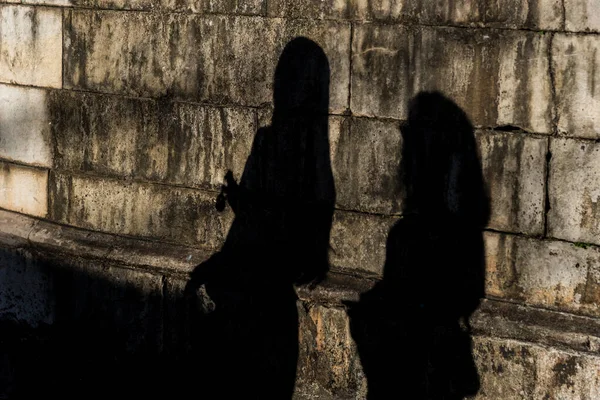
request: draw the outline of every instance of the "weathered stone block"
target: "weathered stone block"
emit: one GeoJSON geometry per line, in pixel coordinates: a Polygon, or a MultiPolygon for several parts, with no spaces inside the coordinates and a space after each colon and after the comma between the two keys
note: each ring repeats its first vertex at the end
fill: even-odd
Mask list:
{"type": "MultiPolygon", "coordinates": [[[[558,30],[563,28],[563,21],[564,15],[563,5],[560,0],[512,0],[490,1],[483,0],[479,2],[479,9],[485,25],[512,28],[522,28],[548,30],[558,30]]],[[[466,0],[466,4],[471,3],[466,0]]]]}
{"type": "Polygon", "coordinates": [[[354,114],[405,119],[410,98],[423,90],[439,90],[463,108],[475,126],[511,125],[542,133],[551,132],[551,88],[547,54],[550,35],[530,32],[507,30],[439,28],[421,27],[410,28],[397,25],[364,24],[356,26],[353,43],[352,86],[351,108],[354,114]]]}
{"type": "Polygon", "coordinates": [[[214,13],[252,15],[263,15],[267,0],[205,0],[198,2],[199,1],[187,0],[182,2],[175,0],[163,0],[164,6],[170,9],[181,10],[179,9],[189,10],[193,12],[214,13]]]}
{"type": "Polygon", "coordinates": [[[268,2],[268,15],[272,16],[292,18],[323,18],[388,21],[429,25],[457,25],[470,26],[488,25],[502,27],[540,29],[559,29],[561,25],[562,8],[560,2],[556,0],[505,0],[493,2],[485,1],[469,1],[461,0],[442,3],[413,0],[374,1],[370,0],[329,0],[323,1],[301,0],[277,0],[268,2]]]}
{"type": "Polygon", "coordinates": [[[395,121],[385,121],[362,118],[355,118],[350,121],[349,126],[339,131],[339,137],[333,138],[332,165],[336,179],[337,197],[337,202],[341,208],[353,210],[387,214],[400,213],[402,208],[403,186],[400,176],[400,165],[402,142],[399,123],[395,121]]]}
{"type": "Polygon", "coordinates": [[[541,367],[539,371],[537,390],[535,398],[559,399],[566,398],[587,399],[591,400],[600,397],[600,376],[598,372],[600,369],[600,358],[596,356],[592,356],[583,354],[573,354],[561,351],[553,350],[542,353],[542,356],[538,363],[541,367]]]}
{"type": "Polygon", "coordinates": [[[12,212],[0,210],[0,225],[2,229],[0,233],[0,243],[6,247],[15,248],[22,247],[27,244],[28,237],[36,220],[30,217],[12,212]]]}
{"type": "Polygon", "coordinates": [[[115,96],[66,92],[55,92],[52,97],[51,105],[54,127],[56,168],[78,171],[92,171],[104,175],[136,178],[186,186],[218,190],[227,170],[231,169],[235,176],[241,176],[250,150],[255,132],[255,112],[249,109],[237,108],[218,108],[187,104],[120,98],[115,96]]]}
{"type": "Polygon", "coordinates": [[[66,91],[54,91],[49,98],[49,111],[52,122],[52,132],[54,148],[55,165],[56,169],[79,171],[91,171],[104,175],[159,177],[164,174],[167,152],[166,142],[167,132],[160,132],[158,125],[159,116],[155,104],[151,101],[66,91]]]}
{"type": "Polygon", "coordinates": [[[74,5],[74,1],[70,0],[10,0],[9,3],[18,3],[30,5],[39,5],[60,6],[70,6],[74,5]]]}
{"type": "Polygon", "coordinates": [[[482,301],[476,312],[472,316],[470,320],[473,334],[515,340],[534,343],[544,346],[559,348],[566,348],[570,350],[600,354],[600,320],[594,318],[522,305],[518,303],[486,299],[482,301]]]}
{"type": "Polygon", "coordinates": [[[6,85],[0,85],[0,157],[23,163],[48,167],[52,167],[52,155],[50,141],[50,122],[47,110],[47,92],[44,90],[6,85]]]}
{"type": "Polygon", "coordinates": [[[166,181],[174,183],[212,189],[219,189],[227,170],[231,170],[236,177],[241,177],[251,149],[254,136],[256,132],[254,111],[240,108],[212,108],[186,104],[176,104],[173,111],[173,117],[174,126],[170,127],[167,146],[168,150],[166,181]]]}
{"type": "Polygon", "coordinates": [[[169,1],[139,0],[70,0],[75,6],[88,8],[105,9],[132,10],[147,10],[147,11],[160,9],[163,3],[166,5],[170,3],[169,1]]]}
{"type": "Polygon", "coordinates": [[[522,134],[516,134],[485,131],[477,131],[476,138],[481,156],[483,176],[489,192],[491,214],[488,226],[497,230],[519,232],[535,235],[540,235],[544,233],[545,184],[546,156],[548,143],[546,138],[533,137],[522,134]]]}
{"type": "Polygon", "coordinates": [[[474,350],[481,379],[481,389],[475,398],[476,400],[509,399],[574,399],[589,400],[597,398],[599,391],[600,378],[598,374],[598,369],[600,365],[600,358],[582,353],[572,353],[509,340],[500,340],[492,338],[476,337],[474,341],[474,350]]]}
{"type": "Polygon", "coordinates": [[[600,1],[596,0],[564,0],[565,14],[565,20],[566,30],[575,32],[582,31],[600,31],[600,15],[598,11],[600,8],[600,1]]]}
{"type": "Polygon", "coordinates": [[[600,243],[600,206],[598,202],[600,195],[600,145],[596,143],[571,139],[552,139],[550,148],[552,155],[549,180],[549,193],[550,209],[548,213],[548,232],[550,236],[577,242],[600,243]]]}
{"type": "Polygon", "coordinates": [[[319,390],[333,394],[333,398],[364,398],[367,392],[366,383],[355,344],[350,333],[349,320],[345,309],[341,308],[327,307],[315,304],[308,304],[299,307],[299,341],[300,347],[297,377],[297,385],[300,386],[300,391],[310,389],[313,393],[319,390]]]}
{"type": "Polygon", "coordinates": [[[556,34],[552,43],[552,67],[555,72],[555,79],[558,125],[559,132],[571,136],[590,138],[600,138],[600,82],[600,38],[596,35],[578,35],[556,34]]]}
{"type": "Polygon", "coordinates": [[[535,398],[536,386],[536,377],[538,366],[538,360],[543,350],[538,347],[507,340],[498,340],[492,338],[474,337],[473,352],[481,382],[481,387],[474,399],[481,400],[504,399],[530,399],[535,398]]]}
{"type": "Polygon", "coordinates": [[[321,1],[303,0],[294,1],[292,0],[272,0],[267,2],[267,15],[271,17],[298,18],[333,19],[350,19],[355,16],[349,0],[325,0],[321,1]]]}
{"type": "Polygon", "coordinates": [[[600,254],[596,248],[582,248],[570,243],[556,241],[531,239],[517,236],[487,233],[485,237],[486,255],[486,295],[505,299],[540,307],[598,317],[600,313],[600,254]]]}
{"type": "MultiPolygon", "coordinates": [[[[200,0],[196,1],[188,0],[161,0],[157,1],[153,0],[72,0],[74,5],[87,8],[129,10],[159,10],[185,12],[200,13],[234,14],[241,15],[262,15],[264,11],[266,0],[200,0]]],[[[66,0],[40,0],[43,1],[68,1],[66,0]]],[[[26,0],[26,2],[33,1],[38,0],[26,0]]]]}
{"type": "Polygon", "coordinates": [[[333,267],[347,271],[356,270],[376,275],[382,275],[386,254],[386,241],[389,230],[397,218],[340,211],[335,211],[331,232],[331,240],[330,261],[333,267]]]}
{"type": "Polygon", "coordinates": [[[51,87],[61,87],[62,83],[62,10],[49,8],[37,8],[18,5],[2,5],[0,9],[0,22],[2,27],[0,35],[0,81],[27,85],[51,87]]]}
{"type": "Polygon", "coordinates": [[[33,168],[2,162],[0,162],[0,207],[10,210],[41,217],[45,217],[47,213],[47,193],[48,171],[44,169],[33,168]]]}
{"type": "Polygon", "coordinates": [[[231,223],[233,215],[228,207],[224,213],[217,212],[215,208],[216,194],[185,188],[82,176],[73,176],[52,173],[50,184],[50,218],[56,221],[83,228],[119,234],[153,238],[174,242],[216,248],[222,243],[231,223]]]}
{"type": "Polygon", "coordinates": [[[149,97],[157,97],[169,94],[175,97],[223,104],[228,103],[258,106],[271,101],[273,73],[280,53],[286,43],[294,37],[301,35],[311,38],[321,45],[329,58],[331,69],[330,110],[341,111],[347,109],[348,95],[350,25],[346,23],[331,21],[290,21],[253,17],[203,16],[179,14],[162,15],[142,13],[126,13],[74,10],[67,14],[65,31],[65,83],[66,87],[149,97]],[[122,38],[118,41],[112,40],[113,35],[122,38]]]}
{"type": "Polygon", "coordinates": [[[55,293],[52,277],[49,270],[45,268],[44,263],[37,260],[27,250],[7,248],[3,241],[0,251],[0,319],[16,320],[34,327],[39,325],[52,323],[55,317],[54,302],[55,293]]]}

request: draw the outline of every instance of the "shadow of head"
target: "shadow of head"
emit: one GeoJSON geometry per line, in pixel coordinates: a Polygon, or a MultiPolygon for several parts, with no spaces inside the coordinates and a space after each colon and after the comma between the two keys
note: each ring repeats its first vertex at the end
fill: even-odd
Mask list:
{"type": "Polygon", "coordinates": [[[401,169],[406,192],[406,211],[425,215],[438,216],[444,213],[481,226],[486,224],[489,217],[488,199],[483,180],[474,133],[474,129],[467,115],[459,106],[439,92],[421,92],[410,101],[409,108],[408,123],[402,128],[403,146],[401,169]]]}
{"type": "Polygon", "coordinates": [[[304,37],[297,37],[289,42],[285,47],[279,59],[274,78],[274,101],[275,113],[293,114],[300,113],[306,113],[326,115],[328,110],[329,96],[329,82],[330,70],[328,60],[322,48],[312,40],[304,37]]]}

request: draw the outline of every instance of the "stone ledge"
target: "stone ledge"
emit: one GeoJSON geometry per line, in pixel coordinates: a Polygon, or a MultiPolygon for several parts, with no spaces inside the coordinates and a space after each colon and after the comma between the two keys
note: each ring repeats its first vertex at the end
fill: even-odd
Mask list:
{"type": "Polygon", "coordinates": [[[600,354],[600,320],[593,318],[525,306],[519,304],[491,299],[485,299],[471,319],[474,335],[510,339],[580,352],[600,354]]]}
{"type": "Polygon", "coordinates": [[[42,254],[50,253],[87,259],[92,259],[124,265],[130,268],[148,269],[158,273],[186,275],[197,265],[204,261],[211,255],[212,251],[207,250],[124,237],[65,226],[15,213],[8,211],[0,210],[0,223],[2,227],[0,234],[0,246],[27,248],[42,254]]]}
{"type": "MultiPolygon", "coordinates": [[[[116,268],[137,269],[160,275],[175,276],[184,280],[194,267],[208,258],[214,252],[210,250],[175,245],[113,235],[64,226],[12,212],[0,210],[0,223],[2,227],[0,234],[0,247],[25,249],[36,253],[38,257],[59,258],[72,258],[94,260],[97,265],[106,263],[116,268]]],[[[585,353],[600,354],[600,320],[594,318],[522,305],[518,303],[493,299],[485,299],[471,319],[474,335],[516,340],[585,353]]],[[[298,289],[299,298],[305,304],[318,304],[323,307],[345,309],[345,302],[358,300],[361,293],[370,289],[378,281],[375,275],[356,272],[352,275],[333,269],[327,279],[315,288],[302,287],[298,289]]]]}

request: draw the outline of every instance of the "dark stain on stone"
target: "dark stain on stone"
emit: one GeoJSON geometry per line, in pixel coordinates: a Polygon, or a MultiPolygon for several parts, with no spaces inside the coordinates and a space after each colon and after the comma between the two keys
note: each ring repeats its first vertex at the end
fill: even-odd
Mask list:
{"type": "Polygon", "coordinates": [[[568,357],[567,359],[554,365],[553,369],[551,370],[555,373],[554,378],[555,383],[560,386],[575,386],[574,377],[577,373],[580,366],[578,361],[576,357],[568,357]]]}
{"type": "Polygon", "coordinates": [[[499,350],[502,356],[505,360],[512,360],[516,357],[517,353],[513,348],[510,348],[506,345],[499,345],[499,350]]]}
{"type": "Polygon", "coordinates": [[[70,222],[71,218],[72,186],[72,179],[68,176],[58,176],[55,172],[51,170],[48,177],[49,182],[48,186],[49,190],[48,196],[49,204],[48,214],[50,219],[56,221],[66,223],[70,222]]]}
{"type": "Polygon", "coordinates": [[[521,189],[520,180],[523,175],[522,170],[522,158],[525,153],[525,141],[523,137],[518,137],[514,144],[514,149],[512,153],[516,156],[516,161],[515,182],[511,185],[512,189],[512,198],[511,200],[512,206],[510,217],[510,225],[515,226],[519,229],[523,229],[521,222],[523,219],[520,214],[521,205],[520,196],[521,194],[520,187],[521,189]]]}
{"type": "Polygon", "coordinates": [[[600,279],[599,281],[600,273],[596,270],[597,266],[589,260],[587,262],[587,273],[585,285],[583,285],[583,291],[575,292],[582,295],[581,299],[581,303],[596,306],[600,305],[600,279]]]}
{"type": "Polygon", "coordinates": [[[496,374],[502,374],[504,371],[504,367],[502,364],[498,363],[493,363],[492,366],[492,371],[496,374]]]}
{"type": "Polygon", "coordinates": [[[530,35],[524,37],[524,41],[519,41],[517,45],[517,57],[514,65],[515,71],[515,75],[518,79],[517,86],[515,91],[519,96],[515,103],[514,108],[515,114],[514,119],[519,124],[528,124],[531,113],[530,106],[531,108],[531,91],[529,79],[530,71],[530,63],[531,55],[535,53],[535,47],[534,43],[536,39],[530,35]]]}
{"type": "Polygon", "coordinates": [[[597,48],[594,48],[592,58],[591,56],[590,64],[590,68],[591,68],[588,75],[588,79],[589,81],[588,85],[590,88],[590,93],[591,97],[595,97],[596,75],[596,66],[597,52],[597,48]]]}

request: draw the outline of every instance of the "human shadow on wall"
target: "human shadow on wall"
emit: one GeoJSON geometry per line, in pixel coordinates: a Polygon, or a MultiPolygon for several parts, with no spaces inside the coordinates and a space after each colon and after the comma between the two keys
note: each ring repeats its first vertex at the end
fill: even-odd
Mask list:
{"type": "Polygon", "coordinates": [[[483,182],[472,126],[466,114],[451,100],[437,92],[422,92],[410,101],[408,124],[402,128],[403,144],[401,167],[406,193],[403,217],[391,229],[388,237],[383,279],[371,290],[361,295],[359,302],[349,304],[351,332],[356,343],[368,385],[368,399],[460,399],[478,392],[480,384],[472,353],[469,319],[484,295],[484,254],[482,232],[489,215],[489,204],[483,182]]]}
{"type": "Polygon", "coordinates": [[[295,285],[316,284],[324,278],[328,270],[328,248],[335,196],[335,192],[329,154],[328,132],[329,64],[323,50],[311,40],[299,36],[287,44],[280,57],[274,76],[274,108],[271,126],[258,129],[239,184],[229,170],[225,178],[225,185],[217,200],[217,207],[222,209],[227,202],[236,215],[222,249],[195,269],[186,288],[188,295],[201,287],[214,303],[214,310],[206,316],[195,319],[198,327],[192,329],[193,352],[202,364],[203,393],[210,393],[211,398],[291,398],[294,388],[298,355],[298,320],[295,285]]]}

